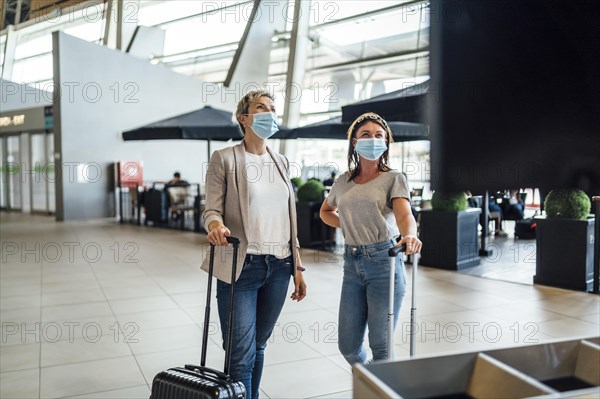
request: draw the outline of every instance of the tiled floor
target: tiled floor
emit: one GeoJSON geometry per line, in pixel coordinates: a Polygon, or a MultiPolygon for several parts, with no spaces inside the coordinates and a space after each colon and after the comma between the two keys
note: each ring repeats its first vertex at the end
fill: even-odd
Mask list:
{"type": "MultiPolygon", "coordinates": [[[[160,370],[187,363],[198,363],[207,278],[199,268],[206,241],[202,234],[115,224],[110,221],[55,223],[52,218],[0,212],[2,250],[0,312],[2,339],[0,343],[0,398],[147,398],[153,376],[160,370]]],[[[418,278],[418,354],[467,351],[600,334],[600,297],[586,293],[500,281],[423,267],[418,278]]],[[[302,303],[288,301],[267,351],[262,386],[264,398],[351,398],[351,370],[337,350],[337,311],[341,281],[341,259],[333,254],[303,251],[309,295],[302,303]]],[[[409,290],[395,337],[396,358],[408,357],[409,290]]],[[[208,361],[209,366],[221,367],[223,359],[216,310],[212,319],[208,361]]],[[[507,267],[528,268],[522,257],[502,263],[507,267]]],[[[514,255],[511,241],[505,240],[503,253],[514,255]]],[[[494,267],[489,263],[487,274],[494,267]]]]}
{"type": "Polygon", "coordinates": [[[536,239],[515,239],[514,235],[515,221],[504,221],[504,230],[508,235],[505,237],[491,236],[487,239],[486,247],[490,253],[487,257],[482,257],[480,265],[468,268],[461,271],[464,274],[498,280],[531,285],[535,274],[536,260],[536,239]]]}

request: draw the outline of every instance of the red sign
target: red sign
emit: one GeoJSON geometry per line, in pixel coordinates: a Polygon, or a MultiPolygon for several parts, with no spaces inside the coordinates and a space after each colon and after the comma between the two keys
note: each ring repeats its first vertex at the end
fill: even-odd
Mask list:
{"type": "Polygon", "coordinates": [[[143,169],[141,161],[119,161],[118,164],[118,180],[120,187],[124,188],[125,187],[133,188],[143,185],[143,169]]]}

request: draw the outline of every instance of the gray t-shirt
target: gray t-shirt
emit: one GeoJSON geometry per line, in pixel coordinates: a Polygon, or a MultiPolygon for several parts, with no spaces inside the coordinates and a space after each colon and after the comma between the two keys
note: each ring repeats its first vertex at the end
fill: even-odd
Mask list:
{"type": "Polygon", "coordinates": [[[332,207],[338,208],[342,230],[346,245],[366,245],[386,241],[399,234],[392,206],[392,199],[400,197],[410,199],[410,191],[404,174],[397,171],[392,170],[383,173],[367,183],[357,184],[353,181],[348,181],[350,174],[346,172],[337,178],[327,198],[328,204],[332,207]]]}

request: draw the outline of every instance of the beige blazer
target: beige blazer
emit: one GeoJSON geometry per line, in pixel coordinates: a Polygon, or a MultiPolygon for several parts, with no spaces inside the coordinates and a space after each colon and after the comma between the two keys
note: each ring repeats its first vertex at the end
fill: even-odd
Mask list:
{"type": "MultiPolygon", "coordinates": [[[[241,243],[237,258],[236,280],[241,274],[248,245],[246,231],[248,231],[249,197],[248,184],[245,174],[246,157],[244,143],[216,151],[212,155],[207,169],[205,189],[206,193],[206,207],[203,215],[205,228],[208,232],[208,227],[211,222],[216,220],[220,221],[231,231],[231,235],[240,239],[241,243]]],[[[291,231],[291,248],[295,271],[296,252],[299,247],[297,236],[297,222],[294,190],[288,175],[289,165],[288,160],[282,155],[274,152],[267,146],[267,151],[275,163],[278,171],[288,186],[289,192],[289,212],[291,231]]],[[[215,247],[214,276],[223,282],[231,283],[233,249],[231,245],[227,246],[219,246],[215,247]]],[[[210,251],[207,250],[202,266],[202,270],[208,271],[210,251]]]]}

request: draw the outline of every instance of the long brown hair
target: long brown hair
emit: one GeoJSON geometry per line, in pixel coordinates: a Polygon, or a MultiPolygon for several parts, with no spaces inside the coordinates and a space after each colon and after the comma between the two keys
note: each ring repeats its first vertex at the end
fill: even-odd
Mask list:
{"type": "Polygon", "coordinates": [[[371,112],[367,112],[359,116],[350,126],[347,133],[349,145],[347,158],[348,160],[348,168],[350,175],[348,181],[350,181],[357,177],[360,173],[361,168],[359,155],[355,151],[352,141],[355,137],[356,133],[362,125],[368,122],[374,122],[380,125],[386,132],[386,142],[387,148],[386,150],[379,159],[378,168],[381,171],[386,172],[390,170],[389,161],[389,152],[390,144],[393,143],[393,137],[390,129],[386,121],[382,117],[375,113],[371,112]]]}

